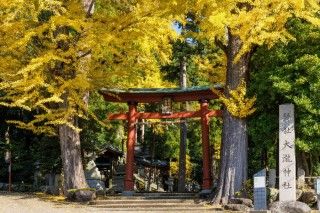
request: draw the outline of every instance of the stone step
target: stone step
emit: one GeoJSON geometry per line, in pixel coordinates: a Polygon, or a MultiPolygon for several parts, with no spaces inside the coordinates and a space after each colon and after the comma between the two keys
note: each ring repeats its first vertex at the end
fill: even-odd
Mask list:
{"type": "Polygon", "coordinates": [[[191,200],[195,199],[195,197],[185,196],[153,196],[151,197],[145,197],[145,199],[156,199],[160,200],[165,199],[184,199],[191,200]]]}
{"type": "Polygon", "coordinates": [[[159,207],[155,206],[149,207],[133,207],[129,208],[117,207],[111,208],[107,205],[105,206],[92,206],[93,209],[102,209],[107,212],[114,211],[128,211],[135,212],[144,211],[148,212],[153,211],[157,212],[162,211],[171,212],[175,211],[180,212],[190,212],[192,211],[198,213],[198,212],[209,211],[213,212],[222,211],[220,212],[224,211],[220,208],[210,207],[205,206],[199,207],[200,206],[189,207],[183,208],[185,207],[159,207]]]}
{"type": "MultiPolygon", "coordinates": [[[[214,213],[219,212],[223,213],[223,211],[222,210],[208,209],[171,209],[169,210],[165,208],[163,209],[133,209],[135,210],[116,208],[118,209],[112,209],[96,208],[91,210],[96,213],[97,212],[118,212],[139,213],[147,213],[154,212],[177,213],[186,213],[195,212],[193,213],[209,212],[214,213]]],[[[238,212],[241,213],[243,212],[238,212]]]]}
{"type": "Polygon", "coordinates": [[[161,192],[146,192],[144,193],[135,193],[134,196],[197,196],[197,193],[177,193],[161,192]]]}
{"type": "Polygon", "coordinates": [[[122,200],[120,199],[127,200],[135,200],[139,199],[150,200],[164,200],[168,199],[173,200],[193,200],[198,199],[197,197],[185,196],[107,196],[109,197],[102,198],[98,198],[98,200],[106,200],[113,199],[122,200]]]}
{"type": "Polygon", "coordinates": [[[193,193],[137,193],[132,196],[124,196],[118,195],[103,197],[98,197],[98,199],[90,203],[93,211],[98,211],[102,210],[108,212],[114,211],[121,212],[167,212],[192,212],[192,211],[196,213],[201,212],[215,212],[224,210],[219,206],[214,206],[210,205],[205,201],[196,197],[197,194],[193,193]]]}
{"type": "MultiPolygon", "coordinates": [[[[130,197],[152,197],[156,196],[173,197],[177,196],[192,197],[198,197],[198,193],[178,193],[160,192],[136,192],[131,196],[127,196],[130,197]]],[[[115,194],[113,195],[109,195],[106,197],[127,197],[120,194],[115,194]]]]}
{"type": "MultiPolygon", "coordinates": [[[[96,204],[93,206],[98,207],[119,208],[166,208],[179,208],[177,207],[184,208],[204,207],[206,206],[199,204],[178,203],[117,203],[113,204],[105,203],[103,204],[96,204]]],[[[210,207],[209,204],[208,207],[210,207]]]]}
{"type": "Polygon", "coordinates": [[[98,200],[90,202],[91,205],[100,205],[119,204],[160,204],[179,204],[184,205],[188,204],[197,205],[202,205],[206,203],[204,201],[203,204],[200,200],[196,200],[174,199],[162,199],[161,201],[157,200],[147,199],[126,200],[121,199],[112,199],[108,200],[98,200]]]}

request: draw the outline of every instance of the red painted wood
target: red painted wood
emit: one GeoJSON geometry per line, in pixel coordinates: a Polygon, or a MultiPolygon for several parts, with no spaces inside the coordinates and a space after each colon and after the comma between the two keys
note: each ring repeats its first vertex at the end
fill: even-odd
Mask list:
{"type": "Polygon", "coordinates": [[[137,113],[137,104],[135,103],[129,103],[128,124],[127,148],[126,164],[125,169],[125,174],[124,187],[125,191],[133,191],[134,189],[134,182],[133,178],[134,168],[134,150],[136,135],[136,127],[135,122],[136,124],[136,119],[134,115],[137,113]]]}
{"type": "Polygon", "coordinates": [[[177,93],[172,92],[172,93],[139,93],[125,92],[116,94],[112,93],[101,93],[104,97],[105,100],[109,102],[124,102],[124,103],[128,102],[147,103],[162,102],[164,98],[171,98],[173,102],[194,101],[198,101],[202,99],[210,100],[213,99],[217,99],[218,95],[213,92],[212,90],[208,89],[207,90],[193,91],[189,91],[177,93]]]}
{"type": "MultiPolygon", "coordinates": [[[[199,111],[191,111],[187,112],[179,112],[173,113],[169,115],[165,115],[160,113],[150,112],[139,112],[135,114],[135,118],[138,119],[175,119],[184,118],[201,117],[203,112],[199,111]]],[[[108,119],[113,120],[127,120],[128,114],[126,113],[121,113],[117,114],[110,114],[108,115],[108,119]]],[[[222,111],[220,110],[209,110],[207,109],[205,113],[206,113],[208,117],[217,117],[222,116],[222,111]]]]}
{"type": "Polygon", "coordinates": [[[210,154],[209,130],[208,103],[207,101],[206,101],[202,101],[200,102],[201,110],[200,108],[201,114],[201,122],[202,142],[202,147],[203,167],[203,177],[202,190],[210,190],[212,185],[211,169],[210,154]]]}

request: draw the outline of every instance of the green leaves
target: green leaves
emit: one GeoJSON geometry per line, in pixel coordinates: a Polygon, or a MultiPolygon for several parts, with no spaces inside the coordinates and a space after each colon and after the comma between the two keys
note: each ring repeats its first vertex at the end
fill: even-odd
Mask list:
{"type": "MultiPolygon", "coordinates": [[[[268,150],[272,150],[277,147],[278,117],[278,105],[285,103],[295,103],[296,145],[298,150],[310,153],[316,153],[320,151],[320,95],[319,91],[320,87],[320,51],[319,47],[320,41],[320,36],[319,29],[299,19],[293,19],[288,22],[288,30],[297,37],[297,41],[292,41],[287,44],[279,43],[274,47],[269,50],[265,47],[259,48],[253,57],[250,90],[252,93],[257,95],[257,111],[254,118],[250,119],[249,126],[249,132],[252,142],[252,151],[255,152],[260,149],[261,143],[268,150]]],[[[271,152],[269,156],[269,161],[277,158],[276,152],[271,152]]]]}

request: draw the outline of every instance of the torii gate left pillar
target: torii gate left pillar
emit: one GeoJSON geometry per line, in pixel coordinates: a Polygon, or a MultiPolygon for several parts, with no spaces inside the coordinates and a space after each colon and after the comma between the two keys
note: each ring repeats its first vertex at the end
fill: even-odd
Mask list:
{"type": "Polygon", "coordinates": [[[203,178],[202,186],[202,190],[200,193],[204,194],[208,194],[211,193],[212,183],[211,166],[212,168],[210,152],[209,131],[209,124],[208,111],[209,113],[208,104],[208,100],[203,99],[201,100],[200,101],[201,123],[202,146],[202,151],[203,165],[202,169],[203,171],[203,175],[202,180],[203,178]]]}
{"type": "Polygon", "coordinates": [[[127,153],[126,158],[125,173],[124,190],[122,194],[125,195],[132,195],[134,192],[134,182],[133,178],[134,170],[134,149],[136,137],[136,123],[137,117],[136,119],[137,109],[137,103],[135,102],[128,102],[129,108],[128,119],[127,117],[128,122],[128,126],[127,147],[127,153]]]}

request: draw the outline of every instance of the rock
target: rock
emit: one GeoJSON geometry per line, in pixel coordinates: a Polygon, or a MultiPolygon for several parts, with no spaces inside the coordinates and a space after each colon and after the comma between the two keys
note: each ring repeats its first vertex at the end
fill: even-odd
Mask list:
{"type": "Polygon", "coordinates": [[[229,200],[229,204],[243,204],[251,208],[253,208],[253,201],[251,199],[245,198],[233,198],[229,200]]]}
{"type": "Polygon", "coordinates": [[[297,201],[281,201],[283,202],[278,201],[277,202],[271,203],[269,208],[271,211],[271,213],[308,213],[312,210],[310,208],[307,204],[297,201]]]}
{"type": "Polygon", "coordinates": [[[95,162],[92,160],[90,160],[87,164],[85,169],[85,173],[86,179],[92,179],[101,180],[102,177],[100,172],[98,168],[96,166],[95,162]]]}
{"type": "Polygon", "coordinates": [[[104,196],[106,194],[106,190],[96,190],[96,195],[100,195],[104,196]]]}
{"type": "Polygon", "coordinates": [[[67,194],[67,198],[69,201],[82,202],[87,202],[91,201],[96,198],[96,191],[94,189],[88,188],[90,189],[74,189],[68,190],[67,194]]]}
{"type": "Polygon", "coordinates": [[[105,184],[103,180],[102,182],[103,177],[100,172],[98,168],[96,166],[95,162],[92,160],[90,160],[87,164],[86,166],[85,173],[86,180],[90,188],[94,188],[99,191],[104,191],[105,189],[105,184]]]}
{"type": "Polygon", "coordinates": [[[224,206],[225,211],[226,210],[233,211],[239,211],[243,212],[250,211],[250,208],[247,206],[243,204],[228,204],[224,206]]]}
{"type": "Polygon", "coordinates": [[[94,179],[87,179],[86,181],[90,188],[94,188],[98,191],[102,191],[105,190],[105,183],[103,181],[94,179]]]}
{"type": "Polygon", "coordinates": [[[303,169],[299,168],[297,170],[297,177],[298,175],[297,180],[297,188],[299,189],[303,189],[303,188],[305,185],[305,171],[303,169]]]}
{"type": "Polygon", "coordinates": [[[316,195],[315,190],[311,189],[307,189],[309,190],[303,191],[301,196],[298,200],[309,205],[310,205],[314,204],[317,200],[317,196],[316,195]]]}
{"type": "Polygon", "coordinates": [[[296,200],[299,200],[303,192],[301,189],[296,189],[296,200]]]}

